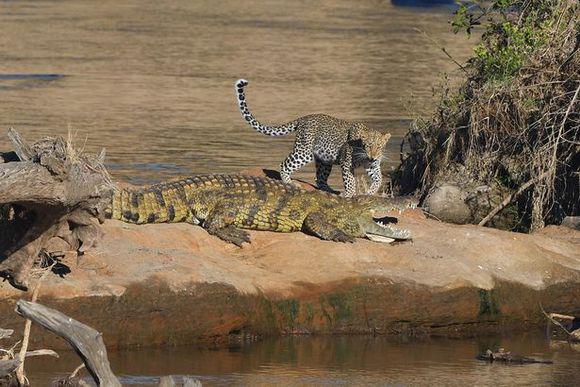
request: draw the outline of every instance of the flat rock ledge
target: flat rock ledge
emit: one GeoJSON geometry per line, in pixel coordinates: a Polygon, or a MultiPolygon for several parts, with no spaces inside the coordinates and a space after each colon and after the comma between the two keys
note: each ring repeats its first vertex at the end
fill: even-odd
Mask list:
{"type": "MultiPolygon", "coordinates": [[[[344,334],[468,336],[513,329],[522,330],[546,324],[541,310],[580,315],[580,232],[568,228],[551,226],[533,235],[513,233],[469,225],[454,225],[426,219],[415,209],[400,215],[399,226],[412,230],[414,241],[389,245],[359,239],[354,245],[328,242],[300,233],[286,234],[251,232],[253,243],[242,248],[226,244],[198,227],[184,224],[131,225],[109,220],[104,225],[105,236],[101,244],[80,257],[68,253],[62,262],[72,271],[62,277],[51,273],[42,286],[39,300],[103,332],[106,344],[111,347],[213,343],[281,334],[344,334]]],[[[22,332],[23,320],[13,312],[16,300],[30,296],[0,282],[0,327],[22,332]]],[[[64,347],[66,343],[36,328],[31,339],[37,345],[64,347]]]]}

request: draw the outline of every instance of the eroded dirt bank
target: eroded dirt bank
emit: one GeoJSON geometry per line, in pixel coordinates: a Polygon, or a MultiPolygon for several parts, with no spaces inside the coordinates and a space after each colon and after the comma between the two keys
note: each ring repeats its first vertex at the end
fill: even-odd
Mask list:
{"type": "MultiPolygon", "coordinates": [[[[326,242],[300,233],[286,234],[251,232],[253,243],[241,249],[224,243],[198,227],[185,224],[131,225],[109,220],[104,226],[106,235],[101,245],[78,259],[72,255],[63,261],[73,271],[62,278],[52,274],[42,288],[39,300],[101,330],[109,347],[222,341],[245,334],[316,333],[421,334],[466,335],[511,328],[523,329],[544,323],[540,305],[546,310],[580,314],[580,232],[558,227],[550,227],[535,235],[518,234],[473,226],[457,226],[424,219],[416,211],[407,211],[398,224],[412,230],[415,241],[388,246],[364,240],[351,244],[326,242]]],[[[0,327],[21,330],[23,321],[13,313],[14,302],[24,295],[3,282],[0,286],[0,327]]],[[[65,345],[49,334],[36,330],[33,337],[38,344],[60,346],[65,345]]]]}

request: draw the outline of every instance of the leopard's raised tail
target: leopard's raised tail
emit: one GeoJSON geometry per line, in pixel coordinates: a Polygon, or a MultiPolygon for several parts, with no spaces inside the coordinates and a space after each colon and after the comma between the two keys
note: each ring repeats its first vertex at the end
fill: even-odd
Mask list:
{"type": "Polygon", "coordinates": [[[272,126],[264,125],[257,120],[250,111],[247,102],[244,89],[249,83],[246,79],[238,79],[235,84],[235,90],[239,108],[244,119],[257,131],[266,135],[273,136],[282,136],[293,132],[297,127],[297,122],[293,121],[285,124],[272,126]]]}

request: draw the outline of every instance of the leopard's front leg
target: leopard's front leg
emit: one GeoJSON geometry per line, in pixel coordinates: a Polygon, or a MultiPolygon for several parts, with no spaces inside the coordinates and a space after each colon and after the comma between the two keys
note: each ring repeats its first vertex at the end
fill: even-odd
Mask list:
{"type": "Polygon", "coordinates": [[[354,175],[354,166],[352,156],[352,150],[349,148],[345,150],[345,151],[340,163],[342,172],[342,176],[344,185],[344,190],[342,196],[347,197],[353,197],[356,193],[356,181],[354,175]]]}
{"type": "Polygon", "coordinates": [[[382,183],[381,160],[379,157],[379,159],[373,160],[370,166],[366,171],[372,182],[367,192],[367,195],[374,195],[378,192],[381,187],[382,183]]]}

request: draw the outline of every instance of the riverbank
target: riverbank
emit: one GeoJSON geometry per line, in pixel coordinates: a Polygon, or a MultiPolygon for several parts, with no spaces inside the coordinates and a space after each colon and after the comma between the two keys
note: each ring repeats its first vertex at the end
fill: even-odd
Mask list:
{"type": "MultiPolygon", "coordinates": [[[[399,226],[412,230],[414,241],[389,246],[364,240],[351,244],[329,243],[301,233],[285,234],[251,232],[252,244],[239,248],[226,244],[198,227],[184,224],[131,225],[109,220],[104,225],[105,236],[100,245],[78,258],[68,253],[62,262],[72,271],[60,278],[52,274],[41,289],[40,301],[102,331],[106,344],[111,347],[212,343],[283,334],[348,334],[469,336],[512,329],[523,330],[545,324],[540,305],[546,310],[572,314],[580,313],[580,232],[554,225],[532,235],[514,233],[468,225],[451,225],[427,219],[417,210],[409,210],[399,217],[399,226]]],[[[0,285],[0,327],[21,330],[22,319],[13,313],[14,303],[25,294],[4,283],[0,285]]],[[[36,345],[63,347],[64,343],[48,333],[37,330],[31,335],[36,345]]]]}

